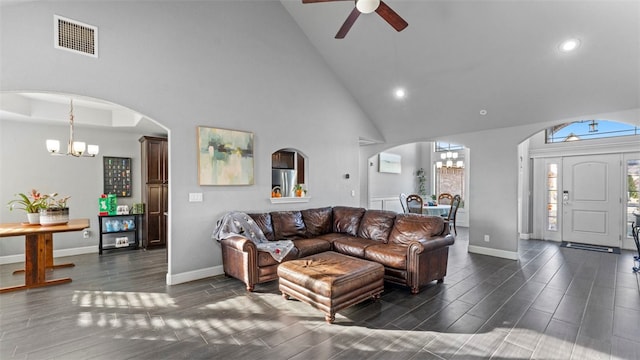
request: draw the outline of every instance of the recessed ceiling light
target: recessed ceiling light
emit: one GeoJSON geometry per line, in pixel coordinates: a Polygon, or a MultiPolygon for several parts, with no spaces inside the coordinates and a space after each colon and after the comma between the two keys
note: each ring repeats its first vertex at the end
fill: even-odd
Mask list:
{"type": "Polygon", "coordinates": [[[395,97],[398,99],[402,99],[406,97],[406,93],[405,89],[401,88],[397,88],[394,92],[395,97]]]}
{"type": "Polygon", "coordinates": [[[479,112],[480,115],[484,116],[488,114],[487,110],[485,109],[481,109],[479,112]]]}
{"type": "Polygon", "coordinates": [[[570,52],[574,50],[580,45],[580,41],[577,39],[569,39],[559,44],[559,49],[564,52],[570,52]]]}

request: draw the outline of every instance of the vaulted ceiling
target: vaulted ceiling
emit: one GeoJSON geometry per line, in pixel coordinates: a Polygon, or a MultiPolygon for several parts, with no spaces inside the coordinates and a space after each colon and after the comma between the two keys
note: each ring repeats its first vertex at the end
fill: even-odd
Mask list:
{"type": "Polygon", "coordinates": [[[640,2],[634,1],[428,0],[384,0],[410,24],[404,31],[397,32],[377,14],[361,14],[345,38],[338,41],[334,36],[354,7],[354,0],[303,4],[301,0],[281,0],[283,5],[338,77],[375,124],[389,143],[402,143],[444,134],[452,134],[541,122],[560,121],[571,117],[631,109],[640,107],[640,2]],[[560,42],[575,37],[581,43],[575,51],[568,53],[559,51],[560,42]],[[397,87],[405,88],[407,96],[403,99],[394,98],[394,92],[397,87]]]}
{"type": "MultiPolygon", "coordinates": [[[[399,144],[446,135],[535,123],[560,122],[565,119],[615,111],[640,108],[640,1],[596,0],[592,1],[486,0],[384,0],[387,4],[410,24],[406,29],[398,33],[376,13],[360,15],[344,39],[334,39],[335,34],[356,5],[354,0],[302,4],[302,0],[279,0],[322,57],[379,130],[388,144],[399,144]],[[559,44],[570,37],[581,42],[576,51],[565,53],[559,50],[559,44]],[[400,100],[393,95],[397,87],[406,90],[406,97],[400,100]]],[[[159,127],[136,114],[127,114],[151,131],[159,127]]],[[[122,112],[115,106],[104,118],[112,121],[122,112]]],[[[82,107],[104,109],[104,105],[78,102],[78,112],[82,107]]],[[[58,120],[66,121],[66,105],[60,104],[58,120]]],[[[0,102],[5,106],[11,102],[5,95],[0,102]]],[[[31,96],[29,103],[45,100],[31,96]]],[[[3,0],[4,4],[24,0],[3,0]]]]}

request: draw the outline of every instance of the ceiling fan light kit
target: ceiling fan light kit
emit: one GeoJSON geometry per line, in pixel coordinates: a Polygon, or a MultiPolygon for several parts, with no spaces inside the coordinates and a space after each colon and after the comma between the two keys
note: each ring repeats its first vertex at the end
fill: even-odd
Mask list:
{"type": "Polygon", "coordinates": [[[358,11],[364,14],[368,14],[373,12],[378,8],[380,4],[380,0],[356,0],[356,7],[358,11]]]}
{"type": "MultiPolygon", "coordinates": [[[[360,14],[368,14],[374,12],[374,11],[380,16],[396,30],[399,32],[405,29],[409,24],[386,4],[380,0],[355,0],[355,6],[335,36],[336,39],[340,39],[344,38],[360,14]]],[[[346,1],[344,0],[302,0],[302,4],[311,3],[339,1],[346,1]]]]}

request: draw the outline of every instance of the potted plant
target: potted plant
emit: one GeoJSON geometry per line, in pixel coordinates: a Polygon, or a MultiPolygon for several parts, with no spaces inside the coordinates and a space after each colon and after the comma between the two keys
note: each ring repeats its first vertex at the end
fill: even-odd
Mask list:
{"type": "Polygon", "coordinates": [[[67,203],[70,197],[66,196],[59,199],[57,193],[48,194],[43,196],[43,205],[40,211],[40,225],[53,225],[66,224],[69,220],[69,210],[67,203]]]}
{"type": "Polygon", "coordinates": [[[293,188],[296,197],[303,197],[305,192],[302,186],[303,185],[298,184],[294,186],[294,190],[293,188]]]}
{"type": "Polygon", "coordinates": [[[23,210],[27,213],[28,222],[31,224],[39,224],[39,212],[44,206],[44,199],[37,190],[33,189],[29,195],[22,193],[15,194],[18,198],[8,202],[8,206],[10,211],[14,210],[15,208],[23,210]]]}
{"type": "Polygon", "coordinates": [[[417,192],[423,199],[426,198],[427,193],[426,192],[426,180],[425,171],[423,168],[419,168],[416,172],[417,182],[418,187],[417,188],[417,192]]]}

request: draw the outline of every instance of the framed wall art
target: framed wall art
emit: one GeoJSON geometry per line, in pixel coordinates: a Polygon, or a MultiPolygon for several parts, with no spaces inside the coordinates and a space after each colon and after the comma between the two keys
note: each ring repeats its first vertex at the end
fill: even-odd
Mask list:
{"type": "Polygon", "coordinates": [[[401,173],[401,156],[399,155],[387,153],[379,153],[379,172],[388,173],[401,173]]]}
{"type": "Polygon", "coordinates": [[[198,173],[199,185],[254,185],[254,166],[253,133],[241,131],[200,126],[197,130],[198,158],[198,173]]]}
{"type": "Polygon", "coordinates": [[[104,179],[103,194],[114,194],[118,197],[131,197],[132,182],[131,171],[131,158],[117,157],[111,157],[103,156],[103,177],[104,179]]]}

